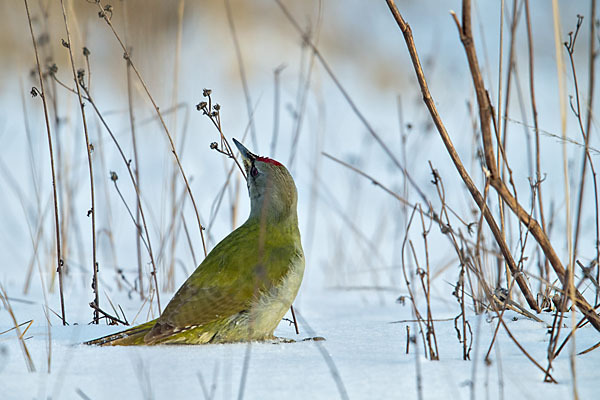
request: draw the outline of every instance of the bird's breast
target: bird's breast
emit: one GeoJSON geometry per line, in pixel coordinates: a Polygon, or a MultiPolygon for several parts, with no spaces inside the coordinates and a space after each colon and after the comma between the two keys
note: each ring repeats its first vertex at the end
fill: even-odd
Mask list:
{"type": "Polygon", "coordinates": [[[267,292],[262,294],[260,298],[254,305],[250,311],[249,320],[255,330],[263,332],[268,332],[272,333],[294,301],[300,287],[302,281],[304,270],[304,257],[301,252],[290,261],[290,267],[288,272],[281,281],[267,292]]]}

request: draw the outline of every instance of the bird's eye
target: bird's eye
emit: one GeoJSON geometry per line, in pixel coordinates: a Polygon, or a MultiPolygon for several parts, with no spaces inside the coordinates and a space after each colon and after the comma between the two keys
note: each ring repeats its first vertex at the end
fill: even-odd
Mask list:
{"type": "Polygon", "coordinates": [[[252,177],[256,177],[259,173],[258,169],[254,166],[252,166],[250,173],[252,177]]]}

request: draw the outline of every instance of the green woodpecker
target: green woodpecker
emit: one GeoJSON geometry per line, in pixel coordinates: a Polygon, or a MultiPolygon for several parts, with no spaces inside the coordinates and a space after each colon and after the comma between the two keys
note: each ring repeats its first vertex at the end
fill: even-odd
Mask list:
{"type": "Polygon", "coordinates": [[[272,159],[255,155],[233,138],[240,152],[247,177],[247,183],[251,206],[250,214],[246,222],[217,244],[204,260],[178,290],[159,318],[118,333],[86,342],[86,344],[105,345],[204,344],[274,339],[273,332],[295,299],[302,280],[305,262],[298,225],[297,210],[297,191],[291,175],[283,165],[272,159]]]}

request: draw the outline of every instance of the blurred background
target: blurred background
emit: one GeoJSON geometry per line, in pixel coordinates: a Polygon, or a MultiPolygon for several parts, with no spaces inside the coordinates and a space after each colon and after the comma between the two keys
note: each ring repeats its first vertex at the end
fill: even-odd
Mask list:
{"type": "MultiPolygon", "coordinates": [[[[352,291],[360,302],[390,302],[405,291],[401,270],[403,239],[410,238],[421,261],[426,261],[420,223],[406,235],[411,209],[364,177],[323,155],[327,153],[364,172],[412,204],[439,211],[441,203],[432,179],[430,162],[444,182],[446,203],[468,224],[480,218],[428,116],[402,36],[384,1],[282,1],[283,8],[275,1],[161,1],[127,0],[112,2],[106,12],[165,119],[198,206],[208,250],[245,219],[250,209],[243,178],[230,160],[209,147],[219,141],[219,132],[194,105],[205,100],[202,89],[210,87],[212,101],[219,104],[223,132],[228,139],[235,137],[254,152],[280,160],[292,172],[298,188],[300,225],[307,262],[305,279],[297,301],[300,306],[313,294],[352,291]],[[335,77],[386,148],[377,142],[303,37],[313,42],[335,77]],[[415,185],[409,183],[390,154],[408,171],[415,185]],[[290,14],[303,32],[298,31],[284,13],[290,14]]],[[[123,51],[107,23],[99,15],[100,7],[92,1],[66,1],[76,69],[84,68],[94,102],[139,175],[140,192],[158,270],[157,281],[167,299],[204,257],[196,218],[163,129],[143,87],[123,57],[123,51]],[[138,149],[135,158],[130,117],[134,115],[138,149]],[[81,49],[89,49],[89,67],[81,49]]],[[[29,94],[39,83],[27,16],[22,1],[1,2],[0,51],[0,251],[3,255],[0,280],[15,297],[49,295],[48,306],[58,311],[54,223],[49,153],[41,98],[29,94]]],[[[56,65],[56,79],[45,75],[53,136],[65,276],[65,294],[83,301],[81,321],[92,317],[83,300],[91,301],[92,259],[89,180],[85,140],[77,96],[58,83],[74,88],[68,50],[60,43],[67,35],[59,2],[30,0],[29,5],[43,72],[56,65]]],[[[481,191],[483,187],[476,103],[466,59],[450,10],[460,13],[460,1],[397,0],[397,6],[411,27],[432,95],[461,158],[481,191]]],[[[93,152],[97,240],[101,304],[121,292],[139,300],[138,262],[143,265],[143,296],[152,298],[151,265],[143,247],[138,261],[136,229],[127,208],[135,214],[136,196],[123,160],[92,106],[84,106],[93,152]]],[[[531,12],[538,108],[545,212],[552,242],[563,258],[567,255],[559,89],[551,4],[534,2],[531,12]]],[[[531,207],[530,180],[534,175],[534,136],[529,95],[528,49],[523,3],[516,1],[519,21],[514,39],[514,70],[508,116],[506,152],[523,206],[531,207]]],[[[497,109],[500,84],[504,108],[513,2],[474,1],[473,26],[480,63],[492,102],[497,109]]],[[[558,1],[562,41],[575,29],[578,14],[586,15],[573,53],[582,103],[589,97],[589,59],[590,27],[590,1],[558,1]]],[[[434,296],[453,302],[450,292],[458,274],[459,258],[435,223],[427,240],[434,296]]],[[[576,204],[583,150],[577,119],[568,109],[566,130],[572,204],[576,204]]],[[[587,184],[578,254],[585,265],[595,257],[595,218],[592,185],[587,184]]],[[[507,241],[517,255],[522,237],[515,219],[507,217],[507,241]]],[[[525,268],[537,275],[540,258],[530,239],[525,268]]],[[[598,161],[597,120],[591,122],[591,160],[598,161]]],[[[486,270],[495,286],[503,286],[492,256],[486,270]]],[[[567,62],[566,96],[575,95],[573,75],[567,62]]],[[[452,216],[454,227],[468,237],[468,229],[452,216]]],[[[488,231],[484,229],[484,246],[496,248],[488,231]]],[[[490,206],[497,211],[497,198],[490,196],[490,206]]],[[[412,257],[404,256],[414,270],[412,257]]]]}

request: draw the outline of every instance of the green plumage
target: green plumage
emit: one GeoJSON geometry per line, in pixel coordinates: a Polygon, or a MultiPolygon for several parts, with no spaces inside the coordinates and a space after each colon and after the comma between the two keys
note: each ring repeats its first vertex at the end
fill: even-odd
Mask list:
{"type": "Polygon", "coordinates": [[[301,282],[304,268],[304,258],[298,227],[296,208],[297,196],[293,180],[285,167],[268,159],[259,158],[248,151],[236,141],[241,152],[248,176],[248,184],[251,201],[251,212],[248,220],[219,243],[179,289],[165,309],[160,318],[118,333],[87,342],[86,344],[119,345],[188,344],[217,343],[273,339],[273,332],[294,300],[301,282]]]}

